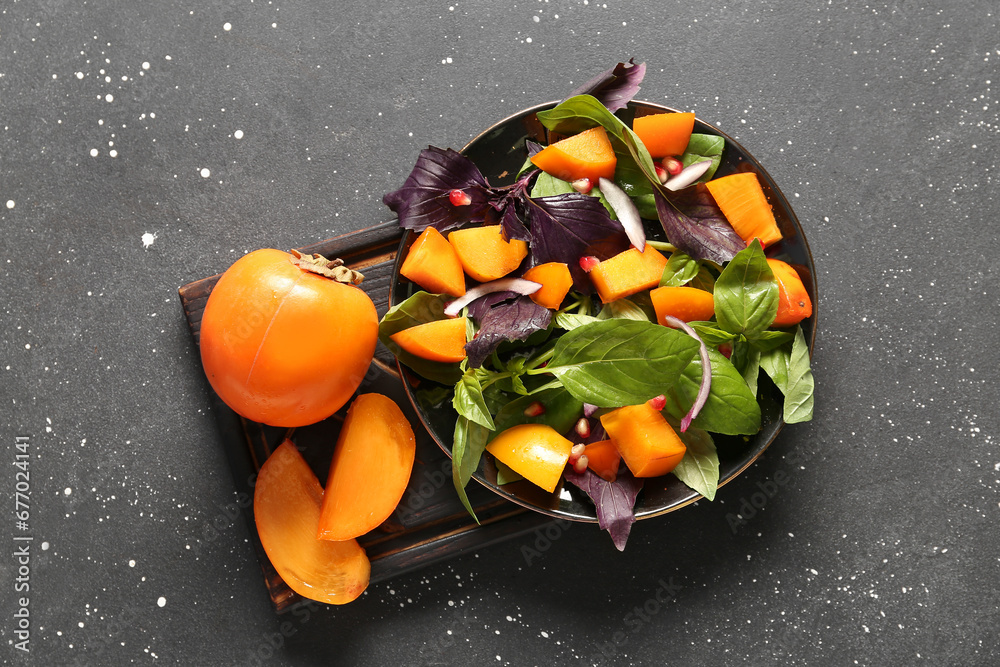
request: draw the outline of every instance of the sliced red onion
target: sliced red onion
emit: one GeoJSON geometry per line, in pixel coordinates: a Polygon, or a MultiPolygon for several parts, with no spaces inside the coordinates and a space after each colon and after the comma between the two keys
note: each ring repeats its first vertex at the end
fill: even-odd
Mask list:
{"type": "Polygon", "coordinates": [[[664,183],[665,188],[672,191],[676,191],[689,186],[698,181],[708,170],[712,164],[712,160],[704,160],[692,164],[686,167],[677,175],[671,178],[664,183]]]}
{"type": "Polygon", "coordinates": [[[685,432],[705,404],[710,393],[712,376],[711,365],[706,344],[688,324],[677,318],[669,315],[664,317],[665,324],[679,328],[699,342],[700,346],[700,357],[702,365],[702,375],[700,387],[694,403],[681,422],[681,431],[685,432]]]}
{"type": "Polygon", "coordinates": [[[645,251],[646,238],[645,231],[637,208],[631,198],[611,180],[601,177],[598,182],[599,188],[611,206],[623,227],[631,244],[641,252],[645,251]]]}
{"type": "Polygon", "coordinates": [[[445,308],[444,313],[450,317],[454,317],[461,313],[462,309],[474,300],[491,293],[503,291],[511,291],[526,296],[534,293],[543,286],[539,283],[519,278],[503,278],[480,284],[467,291],[465,295],[449,303],[445,308]]]}

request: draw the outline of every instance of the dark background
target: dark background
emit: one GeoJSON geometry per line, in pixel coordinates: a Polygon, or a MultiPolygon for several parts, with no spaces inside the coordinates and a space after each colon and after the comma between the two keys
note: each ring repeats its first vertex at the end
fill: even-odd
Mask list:
{"type": "Polygon", "coordinates": [[[16,558],[0,556],[0,651],[4,664],[709,665],[996,665],[1000,622],[997,276],[1000,23],[995,2],[793,0],[714,3],[587,1],[337,3],[299,0],[221,2],[21,0],[0,6],[0,385],[4,554],[14,551],[15,437],[29,435],[31,447],[31,654],[14,650],[16,558]],[[421,147],[460,147],[484,128],[522,108],[558,98],[595,73],[633,56],[649,67],[639,98],[689,110],[734,136],[764,164],[795,208],[815,255],[819,288],[815,420],[788,428],[757,463],[709,502],[637,524],[624,554],[593,526],[573,526],[529,564],[522,553],[537,537],[518,538],[375,585],[353,605],[279,617],[273,613],[242,517],[206,541],[203,530],[235,496],[196,350],[177,295],[178,286],[219,272],[250,249],[299,246],[391,219],[380,197],[402,183],[421,147]]]}

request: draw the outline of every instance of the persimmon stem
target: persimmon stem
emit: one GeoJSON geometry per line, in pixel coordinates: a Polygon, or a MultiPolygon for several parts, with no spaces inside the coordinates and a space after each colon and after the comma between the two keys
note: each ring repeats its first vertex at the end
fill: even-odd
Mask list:
{"type": "Polygon", "coordinates": [[[306,255],[292,248],[291,253],[293,257],[292,262],[300,268],[345,284],[358,285],[364,280],[363,274],[348,267],[344,264],[343,260],[338,258],[330,260],[319,254],[306,255]]]}

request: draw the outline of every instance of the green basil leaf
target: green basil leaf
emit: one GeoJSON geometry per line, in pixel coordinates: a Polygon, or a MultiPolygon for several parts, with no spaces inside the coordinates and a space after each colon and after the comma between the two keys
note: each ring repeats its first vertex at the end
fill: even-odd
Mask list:
{"type": "MultiPolygon", "coordinates": [[[[578,192],[573,187],[571,183],[553,176],[545,172],[541,172],[536,179],[531,191],[530,196],[534,198],[564,194],[574,193],[578,192]]],[[[598,186],[594,185],[589,194],[597,197],[608,211],[611,219],[617,219],[616,213],[598,186]]]]}
{"type": "Polygon", "coordinates": [[[497,469],[497,485],[501,486],[513,482],[522,480],[525,478],[498,459],[493,459],[497,469]]]}
{"type": "Polygon", "coordinates": [[[382,319],[379,326],[379,339],[397,358],[401,362],[423,377],[449,386],[454,385],[463,375],[458,363],[444,363],[427,360],[407,352],[391,340],[391,335],[408,328],[433,321],[444,319],[444,306],[453,298],[446,295],[439,295],[418,291],[403,302],[389,310],[382,319]]]}
{"type": "Polygon", "coordinates": [[[720,466],[717,451],[711,436],[707,431],[692,426],[685,432],[679,431],[679,420],[667,417],[686,447],[685,455],[672,472],[681,482],[702,495],[710,501],[714,500],[718,487],[720,466]]]}
{"type": "Polygon", "coordinates": [[[686,167],[696,162],[700,162],[707,158],[713,162],[706,173],[698,181],[705,182],[712,178],[720,163],[726,140],[719,136],[696,133],[692,133],[689,143],[681,159],[682,164],[686,167]]]}
{"type": "Polygon", "coordinates": [[[736,335],[720,329],[716,323],[712,322],[700,322],[696,321],[687,323],[697,332],[707,346],[716,347],[721,344],[733,341],[736,337],[736,335]]]}
{"type": "Polygon", "coordinates": [[[605,320],[583,326],[566,333],[556,343],[552,359],[543,370],[554,374],[578,400],[602,407],[616,407],[638,404],[662,393],[676,382],[682,370],[689,365],[699,350],[698,342],[682,332],[650,322],[627,320],[605,320]]]}
{"type": "Polygon", "coordinates": [[[455,386],[452,404],[458,414],[492,431],[495,427],[493,420],[484,400],[482,387],[475,371],[467,371],[455,386]]]}
{"type": "Polygon", "coordinates": [[[645,311],[638,305],[626,298],[621,298],[604,305],[597,316],[597,320],[622,319],[626,319],[638,321],[649,322],[650,319],[645,311]]]}
{"type": "MultiPolygon", "coordinates": [[[[711,432],[729,435],[753,434],[760,430],[761,422],[760,406],[744,379],[730,361],[717,351],[709,348],[708,352],[712,369],[711,389],[706,403],[692,425],[711,432]]],[[[673,417],[680,419],[687,413],[696,398],[700,385],[702,374],[700,357],[696,357],[684,370],[676,383],[667,394],[667,408],[673,417]]]]}
{"type": "Polygon", "coordinates": [[[452,447],[452,473],[454,485],[462,503],[473,518],[480,523],[468,499],[465,488],[478,466],[486,446],[490,431],[484,427],[469,420],[459,414],[456,423],[452,447]]]}
{"type": "Polygon", "coordinates": [[[759,240],[755,239],[748,248],[739,252],[725,267],[716,282],[714,292],[716,320],[721,328],[735,334],[742,334],[750,340],[771,325],[777,313],[778,301],[778,286],[761,247],[759,240]]]}
{"type": "Polygon", "coordinates": [[[761,352],[765,352],[786,344],[792,341],[794,337],[793,333],[788,331],[766,330],[758,334],[748,342],[761,352]]]}
{"type": "Polygon", "coordinates": [[[639,212],[641,218],[652,220],[658,220],[658,214],[655,203],[655,198],[652,193],[633,195],[633,200],[639,212]]]}
{"type": "Polygon", "coordinates": [[[716,279],[710,270],[706,266],[702,265],[694,279],[690,282],[690,286],[710,292],[714,292],[716,279]]]}
{"type": "Polygon", "coordinates": [[[517,398],[507,404],[497,412],[494,420],[496,429],[490,438],[513,426],[527,423],[548,425],[561,434],[570,430],[582,414],[583,404],[562,387],[557,386],[547,388],[532,395],[517,398]],[[540,402],[546,408],[543,413],[534,417],[529,417],[524,414],[525,409],[536,401],[540,402]]]}
{"type": "Polygon", "coordinates": [[[681,286],[685,285],[694,279],[698,274],[701,267],[699,262],[683,252],[678,251],[671,254],[664,269],[658,286],[681,286]]]}
{"type": "Polygon", "coordinates": [[[561,312],[556,312],[553,318],[553,323],[558,327],[565,330],[570,331],[584,325],[600,321],[597,317],[589,315],[575,313],[561,312]]]}
{"type": "Polygon", "coordinates": [[[809,350],[800,326],[796,328],[791,348],[787,345],[761,354],[760,366],[771,378],[784,396],[783,418],[786,423],[797,423],[811,420],[814,406],[814,378],[810,367],[809,350]]]}
{"type": "Polygon", "coordinates": [[[730,360],[746,382],[751,392],[756,396],[758,388],[758,376],[760,357],[760,351],[745,340],[741,339],[734,342],[732,354],[730,360]]]}

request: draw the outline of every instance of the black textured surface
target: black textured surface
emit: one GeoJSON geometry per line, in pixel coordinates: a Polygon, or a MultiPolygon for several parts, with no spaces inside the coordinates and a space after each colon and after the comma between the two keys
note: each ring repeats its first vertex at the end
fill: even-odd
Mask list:
{"type": "Polygon", "coordinates": [[[1000,663],[1000,453],[997,446],[998,200],[997,8],[995,2],[736,1],[720,5],[681,2],[331,3],[280,0],[232,3],[35,0],[0,5],[0,323],[0,427],[5,555],[30,543],[30,654],[16,650],[18,557],[0,556],[0,654],[4,664],[367,665],[399,664],[990,665],[1000,663]],[[760,461],[710,502],[637,524],[624,555],[592,526],[557,527],[383,583],[349,606],[273,615],[236,501],[201,370],[175,290],[182,284],[219,272],[247,250],[297,246],[386,220],[381,194],[401,184],[421,147],[462,146],[483,128],[520,109],[553,98],[630,55],[650,65],[640,98],[694,111],[737,139],[764,164],[791,202],[813,246],[820,292],[816,420],[786,429],[760,461]],[[30,520],[26,531],[15,525],[17,436],[30,441],[30,520]]]}

